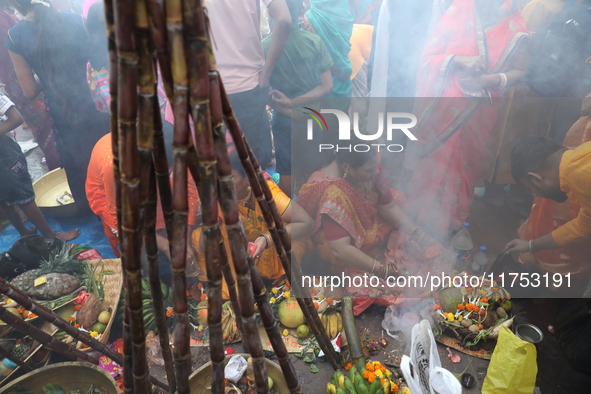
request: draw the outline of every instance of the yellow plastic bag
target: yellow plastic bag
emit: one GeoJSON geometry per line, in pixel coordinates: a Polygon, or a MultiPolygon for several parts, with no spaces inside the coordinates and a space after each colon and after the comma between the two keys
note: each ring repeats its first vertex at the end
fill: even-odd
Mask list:
{"type": "Polygon", "coordinates": [[[537,372],[537,352],[534,345],[520,339],[516,336],[506,327],[501,327],[497,344],[493,353],[482,388],[482,394],[531,394],[534,392],[537,372]]]}

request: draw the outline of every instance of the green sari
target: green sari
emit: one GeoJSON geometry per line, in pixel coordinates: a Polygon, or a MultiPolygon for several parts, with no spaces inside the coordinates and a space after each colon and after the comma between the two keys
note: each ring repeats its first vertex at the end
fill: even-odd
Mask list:
{"type": "Polygon", "coordinates": [[[332,58],[334,65],[332,69],[333,86],[333,92],[327,97],[345,97],[350,98],[352,91],[352,82],[350,78],[352,71],[352,66],[348,55],[350,51],[350,41],[354,20],[348,0],[311,0],[309,9],[305,15],[304,26],[308,21],[310,26],[303,27],[319,35],[324,42],[332,58]]]}

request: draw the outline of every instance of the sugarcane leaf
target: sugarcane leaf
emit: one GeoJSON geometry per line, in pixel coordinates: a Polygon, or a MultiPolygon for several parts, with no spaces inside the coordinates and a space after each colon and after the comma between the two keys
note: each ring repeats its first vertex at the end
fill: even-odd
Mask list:
{"type": "Polygon", "coordinates": [[[310,371],[311,373],[315,373],[319,372],[319,371],[318,367],[314,364],[311,364],[310,367],[310,371]]]}

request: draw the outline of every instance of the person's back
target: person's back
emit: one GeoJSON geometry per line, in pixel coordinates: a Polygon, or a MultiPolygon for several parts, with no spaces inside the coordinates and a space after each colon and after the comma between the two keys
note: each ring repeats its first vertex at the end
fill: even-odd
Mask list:
{"type": "MultiPolygon", "coordinates": [[[[286,45],[283,53],[279,59],[271,76],[271,84],[272,88],[280,91],[288,97],[292,98],[305,94],[320,84],[320,74],[330,68],[332,64],[332,60],[324,43],[318,35],[295,28],[293,28],[286,45]]],[[[263,50],[267,55],[271,41],[272,35],[262,41],[263,50]]]]}
{"type": "Polygon", "coordinates": [[[53,111],[55,117],[55,106],[59,105],[62,110],[66,107],[73,104],[78,106],[92,102],[89,90],[86,81],[86,66],[89,56],[89,48],[84,21],[81,16],[70,12],[60,12],[63,30],[67,39],[55,44],[56,48],[49,50],[42,48],[39,39],[39,24],[29,20],[23,20],[16,24],[9,32],[6,44],[9,50],[25,58],[39,78],[53,111]],[[60,67],[64,62],[64,58],[67,58],[68,67],[60,67]],[[47,63],[52,63],[51,67],[47,67],[47,63]]]}

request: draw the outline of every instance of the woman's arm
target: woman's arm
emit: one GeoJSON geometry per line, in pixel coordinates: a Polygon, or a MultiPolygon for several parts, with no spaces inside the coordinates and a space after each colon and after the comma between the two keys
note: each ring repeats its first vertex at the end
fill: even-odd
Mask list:
{"type": "Polygon", "coordinates": [[[0,122],[0,136],[13,130],[22,124],[23,120],[22,116],[15,106],[11,106],[6,112],[5,114],[8,119],[4,122],[0,122]]]}
{"type": "Polygon", "coordinates": [[[328,94],[332,93],[333,89],[333,82],[332,75],[330,69],[320,74],[320,84],[315,87],[309,91],[302,95],[291,99],[290,107],[300,107],[312,102],[316,101],[318,98],[327,96],[328,94]]]}
{"type": "Polygon", "coordinates": [[[328,244],[334,256],[341,262],[349,267],[366,272],[371,272],[375,264],[378,269],[381,265],[380,263],[376,263],[375,259],[370,257],[352,244],[352,240],[350,236],[336,240],[328,241],[328,244]]]}
{"type": "Polygon", "coordinates": [[[292,239],[296,239],[306,235],[312,231],[314,227],[314,222],[310,215],[301,207],[295,202],[291,201],[289,205],[281,217],[285,225],[287,233],[292,239]]]}
{"type": "Polygon", "coordinates": [[[31,100],[35,98],[39,95],[41,91],[40,84],[37,78],[29,64],[25,58],[11,51],[9,51],[10,56],[19,82],[21,86],[26,97],[31,100]]]}

